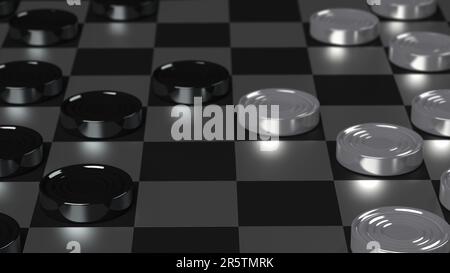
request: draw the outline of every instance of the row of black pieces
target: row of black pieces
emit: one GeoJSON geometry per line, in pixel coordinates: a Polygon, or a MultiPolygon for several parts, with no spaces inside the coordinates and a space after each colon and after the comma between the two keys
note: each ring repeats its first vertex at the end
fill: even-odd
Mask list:
{"type": "MultiPolygon", "coordinates": [[[[49,46],[75,39],[78,35],[80,27],[78,17],[74,14],[68,11],[53,9],[35,9],[33,10],[25,11],[12,15],[9,21],[11,38],[22,42],[31,46],[49,46]]],[[[93,0],[91,3],[93,12],[98,15],[105,17],[113,21],[130,21],[153,15],[157,12],[158,0],[93,0]]],[[[4,17],[10,15],[16,11],[19,1],[15,0],[4,0],[0,2],[0,17],[4,17]]]]}
{"type": "MultiPolygon", "coordinates": [[[[109,138],[128,133],[136,129],[141,125],[143,108],[140,100],[134,96],[123,92],[107,91],[92,91],[73,96],[65,100],[61,106],[61,123],[64,128],[75,135],[90,138],[109,138]]],[[[7,63],[0,66],[0,98],[7,103],[11,105],[26,105],[41,102],[52,98],[60,94],[64,90],[63,74],[60,68],[52,64],[38,61],[17,61],[15,62],[7,63]]]]}
{"type": "MultiPolygon", "coordinates": [[[[228,70],[222,66],[211,62],[191,60],[193,61],[178,61],[163,65],[156,69],[152,76],[151,91],[164,100],[176,103],[189,105],[194,104],[194,97],[201,97],[203,102],[210,102],[225,96],[231,90],[231,76],[228,70]]],[[[70,130],[83,127],[92,127],[93,125],[82,124],[86,121],[97,121],[114,122],[111,126],[119,128],[111,128],[107,130],[112,132],[103,134],[91,132],[80,133],[86,137],[97,138],[111,137],[115,135],[122,129],[134,129],[139,126],[142,106],[139,100],[133,96],[120,92],[102,91],[79,94],[69,98],[62,104],[63,123],[64,127],[70,130]]],[[[16,61],[0,65],[0,98],[9,105],[25,105],[37,103],[50,99],[60,94],[64,88],[63,72],[59,67],[53,64],[41,61],[16,61]]]]}

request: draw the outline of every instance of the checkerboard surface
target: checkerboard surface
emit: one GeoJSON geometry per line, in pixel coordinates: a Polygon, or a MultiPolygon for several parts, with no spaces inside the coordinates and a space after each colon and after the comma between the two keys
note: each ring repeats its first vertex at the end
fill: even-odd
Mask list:
{"type": "Polygon", "coordinates": [[[440,88],[450,88],[450,73],[413,73],[394,66],[388,60],[386,47],[390,38],[399,33],[410,30],[427,30],[450,34],[450,0],[440,0],[438,13],[430,19],[409,22],[381,20],[381,38],[367,45],[355,47],[333,47],[314,41],[309,34],[309,15],[324,8],[345,7],[368,9],[364,0],[161,0],[157,16],[133,22],[115,23],[93,15],[88,1],[83,1],[81,6],[68,6],[65,1],[21,1],[19,11],[40,8],[56,8],[72,11],[82,23],[81,33],[75,41],[55,47],[27,47],[9,38],[7,19],[0,22],[0,63],[16,60],[44,60],[59,65],[64,73],[66,85],[62,95],[44,103],[23,107],[0,105],[0,123],[27,126],[41,132],[45,141],[45,160],[40,167],[25,175],[0,180],[0,211],[14,217],[21,225],[24,252],[68,252],[65,245],[70,241],[80,241],[82,252],[210,253],[287,252],[349,252],[350,226],[354,216],[375,207],[401,205],[428,210],[450,221],[450,213],[439,204],[437,194],[441,172],[450,167],[450,140],[428,135],[414,128],[409,117],[411,99],[420,92],[440,88]],[[282,139],[276,149],[264,149],[265,141],[196,141],[174,142],[170,135],[172,105],[160,99],[150,92],[151,72],[160,65],[172,61],[184,59],[204,59],[222,64],[233,73],[233,91],[217,103],[221,106],[236,103],[242,95],[261,88],[278,87],[300,89],[317,96],[321,103],[321,123],[315,130],[306,134],[282,139]],[[48,217],[38,205],[39,180],[54,169],[77,163],[104,163],[128,171],[137,185],[137,197],[131,209],[122,216],[110,221],[93,224],[77,224],[56,221],[48,217]],[[359,175],[346,170],[337,163],[335,156],[335,139],[339,130],[364,122],[388,122],[414,129],[424,137],[424,163],[418,170],[402,176],[382,178],[359,175]],[[130,135],[106,141],[89,141],[69,135],[59,125],[59,107],[64,99],[74,94],[95,89],[111,89],[130,93],[141,99],[146,108],[144,126],[130,135]]]}

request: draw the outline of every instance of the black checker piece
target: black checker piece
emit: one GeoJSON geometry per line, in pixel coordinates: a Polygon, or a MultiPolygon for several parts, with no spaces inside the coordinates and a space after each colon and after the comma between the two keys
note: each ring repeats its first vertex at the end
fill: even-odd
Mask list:
{"type": "Polygon", "coordinates": [[[17,14],[10,19],[10,30],[11,38],[21,41],[28,45],[35,46],[48,46],[71,40],[78,36],[79,28],[79,24],[77,16],[70,12],[61,10],[51,9],[38,9],[34,10],[26,11],[17,14]]]}
{"type": "Polygon", "coordinates": [[[42,207],[51,217],[57,220],[65,219],[77,223],[89,223],[108,220],[119,216],[125,212],[133,203],[134,195],[134,183],[129,175],[120,169],[114,167],[103,165],[91,165],[72,165],[52,172],[43,178],[40,183],[40,195],[39,199],[42,207]]]}
{"type": "Polygon", "coordinates": [[[93,0],[92,3],[92,9],[95,14],[102,16],[114,21],[126,21],[135,20],[144,17],[150,16],[156,13],[158,5],[158,0],[93,0]]]}
{"type": "Polygon", "coordinates": [[[20,235],[20,228],[18,223],[12,218],[6,214],[0,213],[0,253],[17,253],[21,252],[20,235]]]}
{"type": "Polygon", "coordinates": [[[63,74],[61,69],[57,66],[50,63],[39,61],[16,61],[0,65],[0,98],[7,103],[14,104],[30,104],[45,100],[61,93],[63,89],[63,74]]]}
{"type": "Polygon", "coordinates": [[[231,90],[231,78],[230,74],[226,68],[218,64],[204,61],[194,61],[189,60],[185,61],[179,61],[163,65],[155,70],[152,77],[151,88],[155,94],[164,99],[169,99],[175,103],[188,104],[194,104],[194,97],[202,97],[202,102],[209,102],[225,95],[231,90]]]}
{"type": "Polygon", "coordinates": [[[37,166],[42,162],[43,156],[43,138],[39,133],[31,129],[25,127],[5,125],[0,127],[0,177],[4,177],[21,174],[37,166]]]}
{"type": "Polygon", "coordinates": [[[143,117],[142,111],[142,104],[140,100],[134,96],[126,93],[113,91],[92,91],[73,96],[64,101],[61,107],[61,125],[72,134],[88,138],[101,139],[110,138],[124,135],[129,133],[136,129],[141,125],[143,117]]]}

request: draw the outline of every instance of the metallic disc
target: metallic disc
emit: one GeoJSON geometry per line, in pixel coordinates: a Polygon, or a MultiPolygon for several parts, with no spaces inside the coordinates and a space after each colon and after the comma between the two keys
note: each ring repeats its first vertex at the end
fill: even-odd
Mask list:
{"type": "Polygon", "coordinates": [[[430,32],[407,32],[397,36],[390,42],[389,55],[391,62],[400,67],[411,70],[425,72],[435,72],[449,70],[450,68],[450,36],[445,34],[430,32]]]}
{"type": "Polygon", "coordinates": [[[450,210],[450,170],[448,170],[441,175],[440,192],[439,196],[441,204],[447,209],[450,210]]]}
{"type": "Polygon", "coordinates": [[[380,5],[372,5],[372,11],[378,15],[388,18],[400,20],[414,20],[423,19],[432,16],[437,10],[437,0],[382,0],[380,5]]]}
{"type": "Polygon", "coordinates": [[[321,42],[337,45],[357,45],[367,43],[375,39],[379,36],[379,19],[371,13],[362,10],[352,9],[329,9],[320,11],[312,15],[310,19],[310,32],[312,37],[321,42]]]}
{"type": "Polygon", "coordinates": [[[363,213],[353,221],[351,229],[351,249],[353,253],[365,253],[369,252],[384,253],[448,253],[450,250],[449,237],[449,227],[445,220],[438,216],[430,212],[413,208],[403,207],[383,207],[363,213]]]}
{"type": "Polygon", "coordinates": [[[450,89],[443,90],[435,90],[426,92],[415,97],[412,102],[411,120],[414,125],[420,129],[428,133],[444,137],[450,137],[450,89]]]}
{"type": "Polygon", "coordinates": [[[340,164],[349,170],[366,175],[385,176],[401,175],[412,171],[419,167],[423,161],[423,156],[422,152],[423,146],[423,140],[418,134],[411,130],[400,126],[388,124],[374,123],[368,123],[351,127],[339,133],[337,137],[337,159],[340,164]]]}
{"type": "MultiPolygon", "coordinates": [[[[259,132],[268,135],[273,135],[288,136],[301,134],[312,130],[318,125],[320,118],[319,110],[320,104],[316,97],[302,91],[287,89],[273,89],[265,89],[252,92],[244,96],[240,99],[239,104],[245,107],[252,105],[257,107],[262,106],[267,106],[267,113],[271,112],[271,106],[277,105],[279,108],[278,118],[265,114],[259,110],[258,120],[259,132]]],[[[255,127],[250,126],[244,119],[238,119],[242,126],[255,133],[255,127]]]]}

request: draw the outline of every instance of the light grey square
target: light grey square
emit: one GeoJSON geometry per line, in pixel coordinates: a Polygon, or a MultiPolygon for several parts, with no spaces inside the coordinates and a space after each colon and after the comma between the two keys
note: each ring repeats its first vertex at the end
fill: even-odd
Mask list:
{"type": "Polygon", "coordinates": [[[45,142],[50,142],[53,140],[56,127],[58,121],[59,113],[59,107],[0,107],[0,124],[22,126],[27,127],[33,129],[41,134],[45,142]]]}
{"type": "Polygon", "coordinates": [[[240,247],[241,253],[348,253],[343,228],[339,226],[325,226],[309,227],[240,227],[239,231],[240,247]]]}
{"type": "Polygon", "coordinates": [[[369,10],[365,0],[338,0],[340,1],[332,0],[298,0],[300,7],[302,19],[305,22],[309,22],[309,19],[312,14],[321,10],[333,8],[352,8],[365,10],[369,10]]]}
{"type": "Polygon", "coordinates": [[[432,180],[439,180],[444,172],[450,169],[450,140],[425,140],[424,143],[424,158],[427,169],[430,176],[432,180]]]}
{"type": "Polygon", "coordinates": [[[149,92],[150,84],[150,77],[146,76],[72,76],[70,78],[66,93],[66,98],[84,92],[98,90],[108,90],[125,92],[135,96],[140,99],[143,105],[147,105],[148,101],[149,92]]]}
{"type": "Polygon", "coordinates": [[[288,181],[317,180],[321,181],[334,179],[333,177],[328,157],[328,150],[325,142],[317,141],[243,141],[235,143],[237,176],[239,181],[288,181]]]}
{"type": "Polygon", "coordinates": [[[356,47],[352,48],[338,47],[317,47],[315,48],[308,48],[313,74],[320,75],[383,75],[392,74],[389,62],[386,54],[382,48],[374,47],[356,47]]]}
{"type": "Polygon", "coordinates": [[[231,45],[234,47],[249,47],[254,48],[263,47],[275,47],[279,48],[292,47],[305,47],[306,45],[304,31],[303,27],[301,23],[231,23],[231,45]]]}
{"type": "Polygon", "coordinates": [[[404,105],[410,105],[414,97],[428,91],[440,89],[450,89],[450,74],[400,74],[394,76],[401,95],[404,105]]]}
{"type": "Polygon", "coordinates": [[[83,48],[151,48],[154,46],[155,40],[156,27],[154,23],[89,23],[84,27],[80,41],[80,47],[83,48]]]}
{"type": "Polygon", "coordinates": [[[450,28],[448,24],[444,22],[405,22],[393,21],[391,22],[382,22],[380,25],[380,33],[382,42],[384,46],[389,46],[390,41],[398,35],[406,32],[413,31],[427,31],[438,32],[446,34],[450,34],[450,28]]]}
{"type": "Polygon", "coordinates": [[[80,22],[84,22],[86,18],[89,5],[89,1],[83,0],[80,6],[69,6],[65,0],[60,1],[21,1],[18,8],[18,12],[37,9],[48,8],[58,9],[68,11],[76,15],[80,22]]]}
{"type": "Polygon", "coordinates": [[[259,75],[247,75],[243,76],[233,76],[233,93],[234,103],[237,104],[242,96],[254,91],[267,88],[281,88],[301,90],[316,96],[316,91],[313,76],[309,75],[269,75],[265,76],[259,75]]]}
{"type": "Polygon", "coordinates": [[[37,182],[24,183],[10,182],[0,182],[0,212],[8,215],[13,218],[18,222],[20,226],[26,228],[30,226],[31,221],[35,207],[39,191],[39,183],[37,182]]]}
{"type": "Polygon", "coordinates": [[[337,135],[343,130],[355,125],[374,122],[381,123],[387,123],[401,126],[412,129],[406,109],[402,106],[321,106],[321,114],[326,140],[336,140],[337,135]]]}
{"type": "Polygon", "coordinates": [[[58,48],[22,48],[18,49],[14,48],[8,49],[2,48],[0,51],[0,63],[15,61],[30,60],[44,61],[52,63],[59,66],[62,70],[64,75],[70,75],[75,57],[76,49],[58,48]]]}
{"type": "Polygon", "coordinates": [[[160,5],[158,15],[158,21],[165,23],[179,23],[183,22],[196,23],[204,23],[229,22],[229,7],[228,0],[191,0],[187,1],[183,0],[175,0],[173,1],[160,1],[160,5]]]}
{"type": "Polygon", "coordinates": [[[177,118],[171,117],[171,114],[173,107],[148,107],[147,110],[146,128],[145,135],[145,141],[156,142],[163,142],[174,141],[171,134],[171,129],[173,125],[177,118]]]}
{"type": "Polygon", "coordinates": [[[335,181],[335,185],[341,214],[342,221],[345,226],[351,226],[352,221],[361,214],[367,211],[381,207],[388,206],[403,206],[426,210],[441,216],[443,216],[436,194],[432,185],[431,181],[427,180],[356,180],[352,181],[335,181]]]}
{"type": "Polygon", "coordinates": [[[232,227],[238,225],[237,191],[235,182],[208,181],[194,182],[154,182],[140,183],[136,215],[136,226],[141,227],[232,227]]]}
{"type": "Polygon", "coordinates": [[[137,142],[87,142],[56,142],[52,144],[45,172],[45,174],[65,166],[79,164],[104,164],[119,168],[127,172],[132,177],[134,181],[138,181],[141,167],[141,158],[143,146],[143,143],[137,142]]]}
{"type": "Polygon", "coordinates": [[[213,62],[217,63],[225,67],[231,72],[231,53],[229,48],[155,48],[153,62],[153,68],[155,69],[162,65],[172,62],[176,61],[185,60],[201,60],[213,62]]]}
{"type": "MultiPolygon", "coordinates": [[[[178,106],[166,106],[162,107],[152,106],[147,108],[147,113],[145,137],[145,141],[154,142],[167,142],[176,141],[172,136],[172,126],[180,119],[184,120],[191,125],[191,130],[190,139],[183,139],[178,141],[196,141],[194,133],[195,120],[194,115],[200,116],[203,123],[199,126],[203,126],[211,119],[207,117],[203,117],[201,111],[195,111],[193,107],[189,107],[191,113],[185,113],[180,117],[176,116],[172,117],[172,110],[178,106]]],[[[226,142],[227,125],[226,127],[226,109],[222,106],[221,108],[223,112],[222,119],[224,125],[223,132],[223,138],[226,142]]],[[[180,106],[182,107],[188,107],[186,106],[180,106]]],[[[234,127],[232,127],[233,131],[234,127]]]]}
{"type": "Polygon", "coordinates": [[[130,253],[132,249],[133,233],[133,229],[129,228],[91,227],[87,228],[83,227],[66,227],[62,228],[31,228],[28,233],[24,249],[24,253],[70,253],[74,248],[68,248],[68,242],[78,242],[80,247],[80,253],[130,253]]]}

